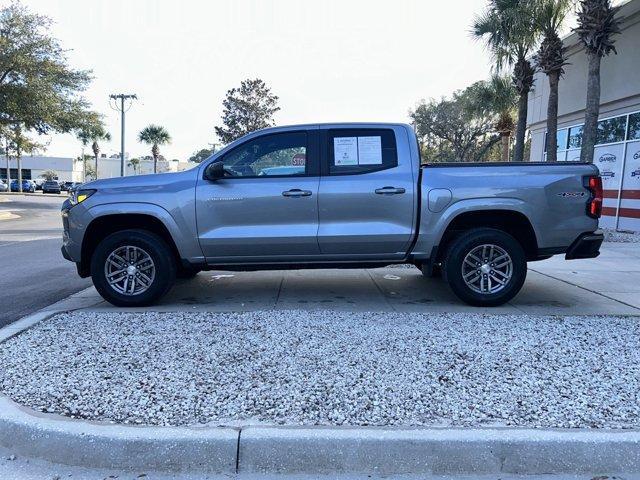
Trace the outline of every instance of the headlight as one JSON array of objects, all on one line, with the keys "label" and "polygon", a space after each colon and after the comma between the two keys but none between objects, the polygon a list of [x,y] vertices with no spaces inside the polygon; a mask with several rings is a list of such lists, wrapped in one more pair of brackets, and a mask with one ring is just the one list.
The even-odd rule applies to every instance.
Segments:
[{"label": "headlight", "polygon": [[70,202],[72,206],[82,202],[88,198],[97,191],[94,189],[80,189],[74,191],[70,197]]}]

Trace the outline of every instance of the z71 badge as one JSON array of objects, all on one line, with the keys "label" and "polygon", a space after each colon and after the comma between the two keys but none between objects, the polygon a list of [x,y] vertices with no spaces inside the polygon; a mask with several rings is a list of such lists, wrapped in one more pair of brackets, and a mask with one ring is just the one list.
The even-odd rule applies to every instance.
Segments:
[{"label": "z71 badge", "polygon": [[558,196],[570,198],[575,198],[584,197],[586,193],[584,192],[562,192],[557,194]]}]

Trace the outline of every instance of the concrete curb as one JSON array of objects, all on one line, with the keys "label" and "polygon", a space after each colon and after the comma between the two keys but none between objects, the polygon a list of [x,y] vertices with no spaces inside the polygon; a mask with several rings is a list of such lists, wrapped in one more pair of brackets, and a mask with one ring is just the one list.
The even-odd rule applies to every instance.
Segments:
[{"label": "concrete curb", "polygon": [[40,458],[54,463],[101,468],[140,469],[167,471],[189,471],[219,473],[235,473],[238,436],[238,430],[231,428],[201,428],[145,427],[124,426],[66,419],[59,416],[40,414],[32,410],[20,407],[5,397],[0,397],[0,445],[10,449],[16,455]]},{"label": "concrete curb", "polygon": [[312,473],[316,474],[371,473],[386,475],[417,474],[451,475],[466,474],[534,474],[631,473],[640,472],[640,431],[628,431],[548,430],[503,428],[459,429],[305,428],[249,427],[242,430],[239,451],[239,472],[244,473]]},{"label": "concrete curb", "polygon": [[547,430],[506,428],[438,429],[295,427],[138,427],[70,419],[57,415],[43,414],[18,405],[4,396],[0,396],[0,444],[16,455],[82,467],[196,473],[288,474],[369,474],[388,475],[417,474],[445,475],[480,474],[629,474],[640,473],[640,431]]}]

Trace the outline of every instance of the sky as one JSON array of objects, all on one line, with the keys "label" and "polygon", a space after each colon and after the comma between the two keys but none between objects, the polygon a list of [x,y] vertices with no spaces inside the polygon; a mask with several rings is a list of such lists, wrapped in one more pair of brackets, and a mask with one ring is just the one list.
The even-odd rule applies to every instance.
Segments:
[{"label": "sky", "polygon": [[[278,97],[281,109],[274,118],[277,125],[322,122],[357,121],[408,122],[408,111],[421,99],[438,98],[490,76],[490,59],[482,44],[471,38],[469,31],[473,16],[484,8],[487,0],[408,0],[382,1],[329,0],[325,1],[281,0],[22,0],[32,11],[49,16],[55,21],[51,33],[62,42],[73,68],[93,70],[94,80],[84,95],[103,116],[113,139],[101,147],[105,154],[120,152],[120,114],[109,107],[108,95],[114,93],[135,93],[139,98],[126,114],[126,150],[132,157],[149,154],[148,147],[137,142],[137,133],[151,122],[166,127],[173,139],[171,144],[160,149],[167,159],[186,160],[192,153],[215,142],[214,126],[221,124],[222,102],[226,92],[247,78],[261,77]],[[51,136],[46,155],[71,157],[80,155],[80,143],[71,135]],[[0,0],[3,7],[9,0]]]}]

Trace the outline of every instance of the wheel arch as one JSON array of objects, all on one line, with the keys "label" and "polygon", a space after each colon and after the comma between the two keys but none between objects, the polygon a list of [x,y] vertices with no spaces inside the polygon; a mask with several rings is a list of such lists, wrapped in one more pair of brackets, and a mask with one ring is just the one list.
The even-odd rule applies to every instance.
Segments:
[{"label": "wheel arch", "polygon": [[488,208],[461,212],[452,217],[444,229],[436,248],[435,257],[437,262],[441,261],[451,242],[461,234],[474,228],[491,228],[503,231],[514,237],[524,249],[527,260],[535,260],[538,256],[538,242],[535,230],[528,217],[520,211],[506,208]]},{"label": "wheel arch", "polygon": [[148,231],[157,235],[164,240],[172,251],[176,265],[181,265],[183,258],[179,250],[169,229],[161,219],[149,213],[108,213],[95,217],[87,226],[83,238],[81,249],[81,260],[79,268],[79,272],[81,276],[85,277],[90,275],[90,270],[91,258],[100,241],[109,235],[124,230],[132,229]]}]

